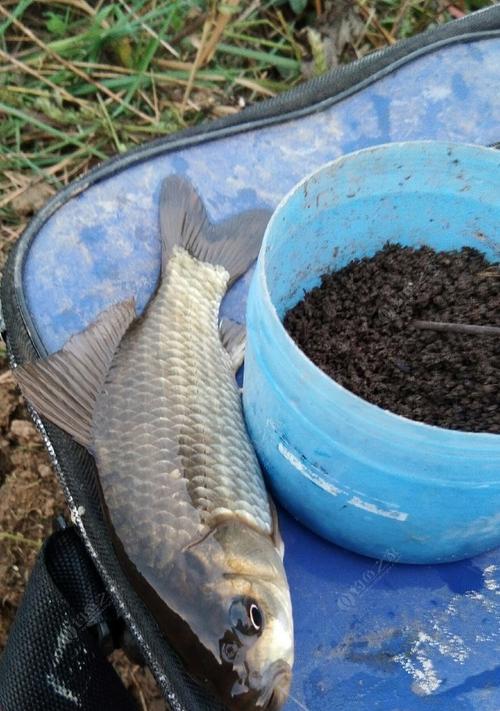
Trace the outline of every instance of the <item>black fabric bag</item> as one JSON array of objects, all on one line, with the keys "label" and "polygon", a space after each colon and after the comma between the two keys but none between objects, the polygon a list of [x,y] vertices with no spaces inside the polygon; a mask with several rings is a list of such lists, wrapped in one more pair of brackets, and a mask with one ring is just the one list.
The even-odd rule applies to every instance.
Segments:
[{"label": "black fabric bag", "polygon": [[[77,490],[91,525],[85,531],[70,527],[63,528],[52,535],[42,548],[14,624],[7,647],[0,661],[0,710],[5,711],[41,711],[114,709],[125,711],[136,707],[104,655],[120,638],[120,633],[127,628],[155,676],[167,702],[176,711],[222,711],[222,707],[186,675],[179,659],[160,633],[152,616],[131,588],[116,559],[99,502],[94,461],[91,456],[57,428],[32,414],[41,431],[69,503]],[[453,42],[500,35],[500,6],[495,6],[410,39],[306,83],[294,90],[252,107],[239,114],[149,143],[125,155],[111,159],[55,196],[33,220],[11,253],[2,279],[0,324],[13,365],[44,356],[44,349],[32,325],[23,290],[23,265],[33,239],[46,220],[65,202],[102,178],[159,154],[227,135],[318,112],[424,53]]]}]

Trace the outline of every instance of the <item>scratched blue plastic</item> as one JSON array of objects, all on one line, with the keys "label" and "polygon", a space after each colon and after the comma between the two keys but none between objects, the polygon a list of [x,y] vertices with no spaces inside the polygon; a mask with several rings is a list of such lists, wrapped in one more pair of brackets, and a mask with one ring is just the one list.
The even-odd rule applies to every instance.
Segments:
[{"label": "scratched blue plastic", "polygon": [[267,228],[248,298],[244,394],[245,413],[255,447],[268,473],[276,498],[295,516],[322,536],[359,553],[383,559],[388,551],[396,551],[399,561],[413,563],[449,562],[469,557],[500,545],[500,435],[454,431],[412,421],[366,402],[329,378],[306,357],[286,332],[281,322],[287,310],[300,300],[304,292],[319,284],[321,273],[344,267],[351,259],[374,255],[387,240],[415,247],[428,245],[440,251],[468,246],[480,249],[491,262],[500,259],[500,152],[490,148],[433,142],[405,142],[370,148],[339,158],[300,182],[279,205]]},{"label": "scratched blue plastic", "polygon": [[[201,192],[215,220],[249,207],[275,205],[302,176],[340,155],[374,144],[424,138],[485,144],[500,140],[500,93],[498,89],[500,39],[489,39],[448,46],[411,62],[349,98],[311,116],[186,149],[142,163],[92,187],[60,209],[37,235],[25,268],[24,282],[30,310],[48,350],[58,349],[70,335],[84,327],[108,304],[136,292],[141,309],[152,291],[159,271],[157,203],[161,177],[172,172],[188,175]],[[500,704],[500,550],[460,563],[435,566],[382,565],[324,541],[280,510],[280,523],[286,547],[286,563],[294,606],[296,657],[292,695],[285,711],[372,711],[377,708],[386,711],[498,711]],[[249,275],[231,291],[223,308],[228,315],[243,319]]]}]

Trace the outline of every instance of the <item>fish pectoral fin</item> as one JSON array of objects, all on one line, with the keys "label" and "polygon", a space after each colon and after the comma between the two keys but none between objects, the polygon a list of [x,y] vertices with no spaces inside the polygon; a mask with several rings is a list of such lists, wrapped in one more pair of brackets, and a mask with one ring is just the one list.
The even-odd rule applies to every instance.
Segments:
[{"label": "fish pectoral fin", "polygon": [[271,512],[273,529],[272,532],[272,539],[275,546],[280,555],[280,556],[283,561],[284,553],[284,543],[280,533],[279,526],[277,509],[272,498],[268,495],[269,504]]},{"label": "fish pectoral fin", "polygon": [[229,285],[246,272],[258,255],[265,229],[271,215],[271,210],[259,209],[243,212],[215,225],[210,220],[204,205],[196,190],[186,178],[174,175],[166,178],[163,182],[160,199],[160,228],[162,240],[162,267],[164,271],[175,246],[183,248],[200,261],[224,267],[229,274]]},{"label": "fish pectoral fin", "polygon": [[87,329],[71,337],[61,350],[43,359],[14,368],[13,373],[24,395],[38,413],[68,433],[78,442],[89,449],[91,442],[91,430],[94,407],[96,399],[102,388],[114,354],[124,334],[135,317],[135,304],[133,299],[129,299],[105,309]]},{"label": "fish pectoral fin", "polygon": [[232,366],[235,373],[238,371],[244,360],[246,337],[246,328],[244,324],[240,324],[227,318],[222,318],[219,324],[219,328],[222,344],[230,356]]}]

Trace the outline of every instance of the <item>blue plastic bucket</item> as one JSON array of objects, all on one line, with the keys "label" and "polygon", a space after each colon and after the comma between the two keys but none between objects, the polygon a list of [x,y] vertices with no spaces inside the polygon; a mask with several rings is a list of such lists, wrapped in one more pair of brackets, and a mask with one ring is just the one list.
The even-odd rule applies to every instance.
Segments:
[{"label": "blue plastic bucket", "polygon": [[353,153],[328,164],[300,182],[280,203],[268,226],[250,290],[247,311],[247,343],[243,400],[247,424],[276,497],[294,516],[321,535],[345,547],[370,556],[417,563],[444,562],[468,557],[500,545],[500,435],[454,431],[416,422],[370,404],[330,379],[303,354],[281,325],[285,312],[299,301],[305,292],[318,284],[321,273],[341,268],[353,259],[372,255],[388,241],[413,246],[428,245],[440,251],[474,246],[492,260],[499,259],[500,201],[500,152],[483,147],[428,142],[387,144]]}]

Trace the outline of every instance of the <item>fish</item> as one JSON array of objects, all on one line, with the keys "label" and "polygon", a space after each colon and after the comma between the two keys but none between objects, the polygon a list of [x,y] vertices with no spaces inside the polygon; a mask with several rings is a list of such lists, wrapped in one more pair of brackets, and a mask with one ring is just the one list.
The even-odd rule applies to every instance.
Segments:
[{"label": "fish", "polygon": [[158,285],[143,314],[137,317],[133,297],[108,307],[85,330],[71,337],[60,350],[43,359],[16,367],[13,371],[24,395],[39,414],[68,433],[95,458],[101,492],[117,553],[130,579],[151,610],[163,634],[178,653],[191,676],[212,690],[231,711],[277,711],[285,703],[290,687],[294,653],[291,599],[283,561],[284,549],[275,508],[265,486],[261,467],[247,432],[235,372],[243,357],[244,327],[218,318],[222,298],[231,284],[246,271],[257,256],[270,211],[247,211],[214,226],[200,197],[188,179],[173,175],[163,181],[160,197],[161,273]]}]

